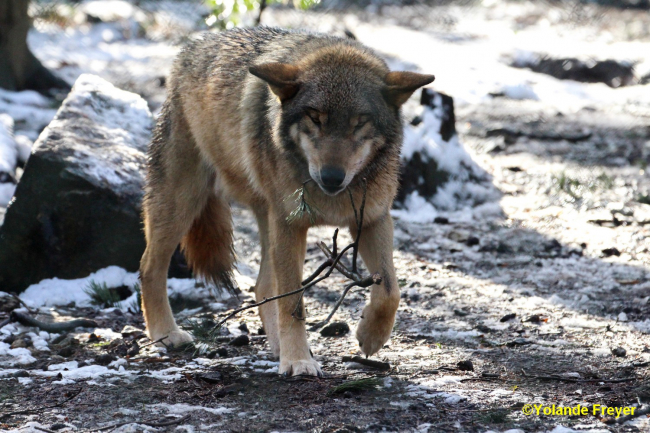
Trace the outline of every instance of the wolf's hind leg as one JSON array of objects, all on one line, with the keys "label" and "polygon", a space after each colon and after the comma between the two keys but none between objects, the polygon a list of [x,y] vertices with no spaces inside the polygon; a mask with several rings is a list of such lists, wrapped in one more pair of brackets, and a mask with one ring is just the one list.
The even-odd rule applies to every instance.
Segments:
[{"label": "wolf's hind leg", "polygon": [[202,161],[182,114],[165,107],[161,115],[163,118],[156,129],[151,150],[146,196],[143,205],[144,222],[147,245],[141,261],[140,272],[142,291],[142,306],[148,333],[151,339],[155,340],[165,337],[164,344],[176,346],[192,340],[189,334],[179,329],[174,320],[167,296],[167,272],[171,257],[176,247],[198,218],[204,220],[205,210],[210,201],[218,200],[214,195],[214,175],[209,166]]},{"label": "wolf's hind leg", "polygon": [[[273,275],[270,256],[269,245],[270,241],[269,236],[269,228],[268,213],[266,210],[262,210],[262,206],[255,206],[255,215],[257,220],[261,247],[261,259],[260,268],[255,287],[256,302],[259,302],[274,295],[273,288]],[[280,356],[279,332],[278,327],[278,307],[277,302],[273,301],[265,304],[259,307],[259,312],[271,351],[276,357]]]}]

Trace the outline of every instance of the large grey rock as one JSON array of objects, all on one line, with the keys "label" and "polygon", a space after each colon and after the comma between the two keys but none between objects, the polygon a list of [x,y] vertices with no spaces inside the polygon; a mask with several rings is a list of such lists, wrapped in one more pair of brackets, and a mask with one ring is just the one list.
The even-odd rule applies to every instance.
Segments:
[{"label": "large grey rock", "polygon": [[146,159],[145,152],[154,122],[146,103],[140,96],[117,89],[109,83],[94,75],[82,75],[52,121],[39,137],[6,214],[4,223],[0,230],[0,291],[18,292],[45,278],[80,278],[109,265],[116,265],[136,272],[145,245],[140,217]]}]

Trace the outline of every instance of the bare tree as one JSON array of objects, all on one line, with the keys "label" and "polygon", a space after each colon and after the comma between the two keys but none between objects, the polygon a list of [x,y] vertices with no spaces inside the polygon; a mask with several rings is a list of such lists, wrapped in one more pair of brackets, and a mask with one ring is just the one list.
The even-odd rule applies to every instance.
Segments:
[{"label": "bare tree", "polygon": [[13,91],[28,90],[35,90],[41,93],[47,93],[52,89],[70,90],[70,86],[43,66],[30,50],[27,44],[27,34],[31,24],[31,20],[28,14],[29,0],[1,0],[0,5],[0,87]]}]

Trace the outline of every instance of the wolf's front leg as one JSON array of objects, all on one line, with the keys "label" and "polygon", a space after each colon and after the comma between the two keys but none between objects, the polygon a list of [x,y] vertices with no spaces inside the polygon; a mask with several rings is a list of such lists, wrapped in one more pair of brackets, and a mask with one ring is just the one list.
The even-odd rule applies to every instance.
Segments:
[{"label": "wolf's front leg", "polygon": [[[400,297],[393,261],[393,221],[388,211],[384,216],[369,224],[363,226],[360,240],[359,251],[370,273],[379,273],[383,279],[381,285],[372,285],[370,302],[363,310],[356,334],[361,349],[368,357],[378,352],[389,338],[393,327]],[[356,227],[352,226],[350,231],[354,239],[357,232]]]},{"label": "wolf's front leg", "polygon": [[[271,255],[274,285],[274,291],[276,295],[282,294],[298,289],[301,285],[303,264],[306,250],[306,242],[307,228],[295,227],[288,224],[284,217],[271,217],[270,237],[271,241]],[[304,321],[293,315],[300,295],[295,295],[277,299],[280,354],[280,362],[279,373],[290,375],[321,375],[320,366],[312,357],[309,349]],[[301,303],[295,316],[304,317],[304,307]]]}]

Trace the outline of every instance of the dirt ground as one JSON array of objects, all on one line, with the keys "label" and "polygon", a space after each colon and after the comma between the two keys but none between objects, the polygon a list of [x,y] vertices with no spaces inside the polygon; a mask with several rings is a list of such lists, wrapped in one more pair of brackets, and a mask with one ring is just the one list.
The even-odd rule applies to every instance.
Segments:
[{"label": "dirt ground", "polygon": [[[491,175],[503,198],[485,215],[450,212],[436,223],[421,224],[395,219],[395,261],[403,296],[392,338],[374,359],[390,364],[387,370],[344,361],[342,357],[360,355],[353,331],[367,297],[365,288],[351,291],[333,320],[349,325],[350,332],[328,338],[312,331],[309,336],[312,352],[325,371],[324,378],[278,376],[256,312],[250,309],[231,321],[216,338],[205,338],[205,331],[230,310],[253,300],[250,286],[259,264],[257,233],[251,212],[235,207],[236,249],[245,279],[239,299],[220,296],[202,300],[174,298],[178,321],[200,337],[200,345],[181,352],[148,347],[141,313],[109,308],[60,308],[39,310],[41,319],[93,318],[101,331],[86,329],[64,335],[51,335],[44,351],[34,347],[35,329],[20,326],[0,338],[22,340],[37,361],[26,365],[5,365],[0,371],[0,431],[91,431],[358,432],[375,431],[426,432],[544,431],[650,432],[650,380],[647,369],[650,364],[650,205],[643,198],[650,184],[645,167],[650,160],[650,110],[630,112],[629,107],[597,105],[573,112],[561,112],[537,101],[496,98],[459,107],[456,113],[461,142]],[[308,324],[325,318],[344,287],[345,278],[337,274],[307,293]],[[324,259],[315,242],[331,240],[331,227],[310,231],[305,273],[313,271]],[[543,407],[587,407],[588,415],[543,415]],[[635,407],[635,416],[617,418],[601,411],[601,407]],[[0,322],[17,305],[11,297],[0,298]],[[542,414],[525,415],[526,405],[541,405]],[[567,136],[576,131],[586,132],[578,142]],[[557,133],[555,138],[540,138],[539,131]]]}]

